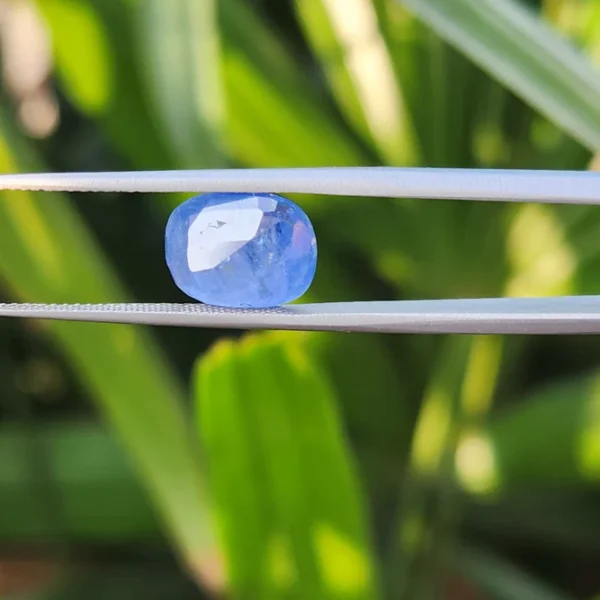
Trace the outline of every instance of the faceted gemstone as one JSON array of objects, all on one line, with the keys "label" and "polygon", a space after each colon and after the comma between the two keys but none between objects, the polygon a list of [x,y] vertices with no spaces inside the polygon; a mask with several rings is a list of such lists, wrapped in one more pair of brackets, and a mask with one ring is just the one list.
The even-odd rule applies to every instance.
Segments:
[{"label": "faceted gemstone", "polygon": [[296,299],[308,289],[315,274],[317,253],[315,233],[307,215],[294,202],[274,194],[232,193],[210,193],[192,198],[177,207],[170,216],[165,233],[166,261],[175,282],[187,295],[206,304],[239,308],[266,308],[278,306]]}]

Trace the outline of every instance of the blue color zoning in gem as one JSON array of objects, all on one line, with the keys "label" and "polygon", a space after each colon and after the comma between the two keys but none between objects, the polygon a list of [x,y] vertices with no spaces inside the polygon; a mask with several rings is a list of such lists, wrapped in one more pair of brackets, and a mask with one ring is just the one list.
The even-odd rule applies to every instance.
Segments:
[{"label": "blue color zoning in gem", "polygon": [[176,285],[189,296],[206,304],[236,308],[271,308],[294,300],[304,294],[313,280],[316,268],[317,250],[315,234],[311,222],[301,208],[286,198],[273,194],[233,193],[211,193],[191,198],[177,207],[169,218],[165,235],[166,261]]}]

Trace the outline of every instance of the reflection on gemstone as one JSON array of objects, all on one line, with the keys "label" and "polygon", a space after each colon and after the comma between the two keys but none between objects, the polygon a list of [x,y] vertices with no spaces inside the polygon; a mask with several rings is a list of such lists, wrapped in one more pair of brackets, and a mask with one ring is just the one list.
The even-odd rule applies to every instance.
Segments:
[{"label": "reflection on gemstone", "polygon": [[165,236],[166,261],[175,282],[187,295],[207,304],[238,308],[269,308],[289,302],[301,296],[310,286],[315,273],[317,251],[314,230],[307,216],[296,204],[285,198],[272,194],[232,193],[212,193],[194,197],[177,207],[169,218]]}]

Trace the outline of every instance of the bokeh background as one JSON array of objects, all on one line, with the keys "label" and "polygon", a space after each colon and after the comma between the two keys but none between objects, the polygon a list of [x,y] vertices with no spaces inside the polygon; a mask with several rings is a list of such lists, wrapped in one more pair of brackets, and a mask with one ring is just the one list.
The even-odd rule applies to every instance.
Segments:
[{"label": "bokeh background", "polygon": [[[600,590],[600,343],[597,337],[481,337],[227,332],[222,331],[0,320],[0,598],[49,599],[309,599],[592,600]],[[586,0],[418,0],[1,0],[0,170],[4,172],[356,165],[592,169],[600,140],[600,2]],[[321,250],[317,278],[303,301],[600,294],[600,212],[598,208],[296,196],[314,222]],[[185,302],[164,265],[162,233],[169,213],[183,196],[4,192],[0,196],[0,300],[34,302]]]}]

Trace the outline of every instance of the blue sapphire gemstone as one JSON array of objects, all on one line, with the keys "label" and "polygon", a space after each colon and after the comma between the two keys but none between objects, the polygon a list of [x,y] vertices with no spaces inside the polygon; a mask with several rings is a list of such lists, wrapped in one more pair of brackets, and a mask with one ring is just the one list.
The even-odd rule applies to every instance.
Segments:
[{"label": "blue sapphire gemstone", "polygon": [[292,301],[304,294],[312,282],[316,270],[317,250],[315,234],[311,222],[301,208],[286,198],[273,194],[231,193],[211,193],[191,198],[177,207],[169,218],[165,235],[166,261],[176,285],[189,296],[204,303],[223,307],[244,308],[270,308]]}]

